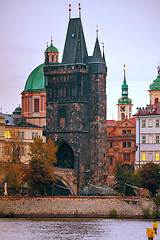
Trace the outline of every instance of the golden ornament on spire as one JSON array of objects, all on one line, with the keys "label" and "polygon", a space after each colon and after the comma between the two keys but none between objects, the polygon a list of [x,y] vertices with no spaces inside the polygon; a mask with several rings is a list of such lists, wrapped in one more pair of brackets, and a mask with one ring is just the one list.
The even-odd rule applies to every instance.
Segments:
[{"label": "golden ornament on spire", "polygon": [[124,72],[125,70],[125,63],[124,65]]},{"label": "golden ornament on spire", "polygon": [[71,4],[69,4],[69,20],[71,17]]}]

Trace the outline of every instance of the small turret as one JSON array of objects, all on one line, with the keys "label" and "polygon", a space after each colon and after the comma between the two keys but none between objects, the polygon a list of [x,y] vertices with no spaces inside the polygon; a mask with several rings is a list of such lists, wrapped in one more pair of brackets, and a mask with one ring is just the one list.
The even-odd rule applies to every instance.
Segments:
[{"label": "small turret", "polygon": [[48,48],[48,41],[47,43],[47,47],[44,54],[45,54],[45,64],[54,63],[58,63],[59,61],[59,53],[57,48],[53,46],[53,41],[51,36],[51,44]]}]

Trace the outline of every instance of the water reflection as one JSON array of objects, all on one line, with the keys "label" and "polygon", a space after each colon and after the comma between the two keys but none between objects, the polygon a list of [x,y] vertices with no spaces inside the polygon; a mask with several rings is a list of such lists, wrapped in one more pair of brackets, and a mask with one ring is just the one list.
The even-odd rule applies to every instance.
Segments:
[{"label": "water reflection", "polygon": [[[153,221],[147,221],[119,219],[0,219],[0,240],[56,240],[61,240],[59,239],[68,240],[79,240],[77,239],[89,240],[147,240],[146,232],[146,228],[152,228],[153,224]],[[160,236],[156,236],[153,240],[158,240]],[[159,224],[160,227],[160,221]]]}]

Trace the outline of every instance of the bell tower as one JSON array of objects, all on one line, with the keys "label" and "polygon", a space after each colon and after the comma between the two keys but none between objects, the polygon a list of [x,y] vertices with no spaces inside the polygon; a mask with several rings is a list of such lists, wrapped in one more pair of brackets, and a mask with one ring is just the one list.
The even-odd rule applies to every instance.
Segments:
[{"label": "bell tower", "polygon": [[118,98],[118,105],[117,103],[118,109],[118,121],[121,121],[126,118],[131,118],[132,116],[132,105],[133,107],[132,101],[129,97],[128,99],[128,86],[126,80],[126,76],[125,63],[124,66],[124,78],[123,83],[121,87],[122,91],[122,96],[119,100]]}]

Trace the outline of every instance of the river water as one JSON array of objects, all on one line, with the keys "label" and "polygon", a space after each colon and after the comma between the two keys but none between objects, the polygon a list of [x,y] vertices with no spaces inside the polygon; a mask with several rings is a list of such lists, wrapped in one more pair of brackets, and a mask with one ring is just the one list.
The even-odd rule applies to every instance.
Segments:
[{"label": "river water", "polygon": [[[68,240],[106,240],[148,240],[146,233],[146,228],[152,228],[153,224],[153,221],[147,220],[137,220],[115,219],[14,219],[0,218],[0,240],[61,240],[59,239]],[[160,240],[160,233],[153,239],[156,240]],[[158,222],[159,228],[160,226],[160,222]]]}]

